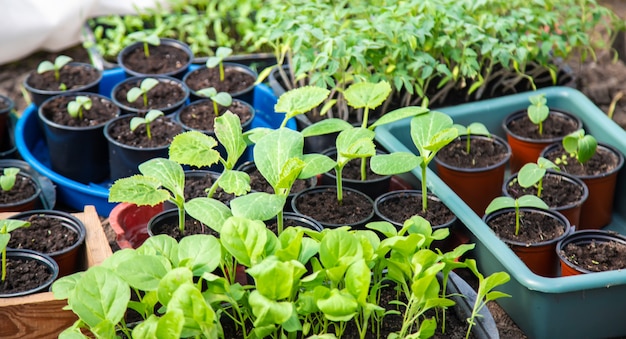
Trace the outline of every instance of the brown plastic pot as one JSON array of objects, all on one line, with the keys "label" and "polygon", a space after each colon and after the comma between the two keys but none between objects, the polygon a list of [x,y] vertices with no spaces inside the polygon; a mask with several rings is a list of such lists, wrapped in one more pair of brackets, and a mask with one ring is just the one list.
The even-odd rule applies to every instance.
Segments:
[{"label": "brown plastic pot", "polygon": [[121,249],[132,248],[138,248],[149,236],[147,230],[148,223],[154,216],[163,211],[163,204],[159,204],[154,206],[138,206],[134,204],[126,203],[119,203],[111,211],[109,215],[109,222],[116,235],[116,242]]},{"label": "brown plastic pot", "polygon": [[47,267],[51,274],[47,280],[39,286],[32,289],[8,293],[4,293],[0,294],[0,299],[5,298],[23,297],[29,295],[41,292],[45,292],[49,290],[52,283],[56,280],[59,275],[59,269],[57,263],[48,255],[35,251],[24,249],[7,249],[6,254],[7,258],[16,260],[33,261],[39,261]]},{"label": "brown plastic pot", "polygon": [[[618,165],[610,172],[593,176],[577,176],[587,185],[589,193],[588,199],[583,203],[580,215],[580,220],[577,229],[598,229],[602,228],[610,223],[612,219],[613,205],[618,172],[624,166],[624,155],[613,146],[603,143],[598,143],[598,149],[603,149],[608,150],[618,157]],[[541,156],[547,158],[552,158],[547,155],[563,147],[558,143],[547,147],[541,152]]]},{"label": "brown plastic pot", "polygon": [[[558,274],[558,259],[555,249],[558,242],[572,232],[572,228],[567,219],[559,212],[534,208],[527,208],[521,207],[519,213],[539,213],[545,215],[546,218],[552,218],[557,219],[563,226],[565,232],[556,238],[529,244],[522,242],[501,238],[526,265],[533,273],[546,277],[556,277]],[[487,225],[496,217],[504,213],[514,212],[514,208],[504,208],[484,215],[482,219]],[[511,224],[514,227],[516,221],[512,220]]]},{"label": "brown plastic pot", "polygon": [[[436,155],[435,160],[438,176],[475,212],[479,215],[483,215],[486,208],[493,199],[500,196],[506,168],[512,152],[510,147],[504,139],[494,135],[490,138],[485,136],[472,135],[471,138],[482,139],[490,139],[506,148],[507,156],[497,163],[487,167],[479,168],[463,168],[450,165],[442,161]],[[467,136],[461,136],[460,139],[463,143],[467,140]]]},{"label": "brown plastic pot", "polygon": [[559,259],[561,271],[561,276],[568,276],[592,273],[594,272],[577,265],[567,258],[562,251],[568,244],[573,243],[581,245],[585,245],[592,242],[603,243],[614,241],[626,245],[626,237],[623,236],[615,232],[603,230],[583,230],[573,232],[558,242],[556,246],[556,253]]},{"label": "brown plastic pot", "polygon": [[[509,128],[510,123],[515,120],[521,119],[527,116],[527,110],[515,112],[507,116],[503,122],[503,128],[506,133],[507,139],[512,151],[512,155],[510,163],[510,172],[513,173],[517,172],[524,164],[531,162],[536,162],[542,151],[546,147],[554,143],[560,142],[567,134],[566,132],[563,136],[543,139],[534,139],[522,137],[511,132]],[[582,128],[582,123],[581,119],[574,115],[564,112],[554,110],[550,110],[550,115],[560,115],[576,121],[578,126],[576,130]]]}]

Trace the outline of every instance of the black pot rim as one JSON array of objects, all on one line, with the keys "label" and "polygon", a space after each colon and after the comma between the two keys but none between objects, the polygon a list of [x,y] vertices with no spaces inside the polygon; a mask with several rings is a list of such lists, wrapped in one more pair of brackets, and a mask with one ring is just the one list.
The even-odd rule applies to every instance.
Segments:
[{"label": "black pot rim", "polygon": [[189,45],[182,41],[170,38],[160,38],[160,44],[177,48],[185,52],[188,56],[188,61],[178,69],[168,72],[151,74],[138,72],[128,68],[122,61],[125,55],[138,48],[143,48],[143,42],[135,42],[123,48],[117,56],[117,63],[124,71],[132,76],[150,76],[150,77],[158,75],[169,76],[175,77],[174,76],[184,73],[192,63],[194,59],[193,53]]},{"label": "black pot rim", "polygon": [[[375,214],[379,217],[385,221],[389,222],[397,227],[403,227],[403,221],[402,223],[392,220],[380,212],[378,207],[380,203],[393,197],[401,194],[405,194],[413,196],[417,196],[422,197],[422,191],[414,189],[409,189],[407,190],[395,190],[387,192],[375,199],[374,204]],[[445,228],[453,226],[458,220],[457,216],[453,214],[454,218],[447,222],[443,224],[439,225],[431,225],[432,229],[435,230],[441,228]],[[435,195],[427,191],[427,199],[429,200],[444,203],[441,199]]]},{"label": "black pot rim", "polygon": [[[182,105],[188,100],[190,92],[189,88],[179,79],[170,76],[158,75],[150,76],[136,76],[124,79],[115,85],[112,89],[110,95],[111,100],[122,110],[133,112],[147,112],[151,110],[160,110],[165,112],[169,109]],[[146,78],[153,78],[159,81],[167,82],[175,84],[179,86],[185,93],[184,98],[176,102],[171,104],[170,106],[157,108],[140,109],[128,106],[123,104],[117,100],[115,95],[121,86],[131,82],[139,82]]]},{"label": "black pot rim", "polygon": [[[251,74],[256,80],[258,77],[258,73],[249,67],[245,65],[233,62],[223,62],[224,69],[231,68],[236,69],[240,69],[244,73]],[[185,74],[182,80],[186,87],[187,85],[187,80],[190,76],[194,74],[199,73],[207,69],[206,64],[196,69]],[[243,94],[247,93],[253,90],[255,86],[253,85],[238,92],[228,93],[233,97],[239,96]],[[199,96],[196,90],[189,88],[189,92],[194,95]]]},{"label": "black pot rim", "polygon": [[[207,102],[212,104],[212,100],[208,98],[200,99],[183,106],[174,113],[174,118],[185,130],[190,131],[196,131],[204,133],[210,135],[214,135],[214,130],[204,130],[192,128],[183,123],[180,118],[180,114],[187,108],[195,105],[207,103]],[[244,105],[248,107],[251,113],[251,118],[241,124],[242,131],[249,127],[256,116],[256,110],[252,105],[245,101],[236,98],[232,98],[233,103],[237,102]]]},{"label": "black pot rim", "polygon": [[[623,154],[613,146],[602,142],[598,142],[598,148],[603,148],[611,152],[618,157],[618,162],[614,169],[609,172],[603,173],[596,175],[576,175],[576,177],[583,179],[592,179],[610,176],[611,175],[619,171],[623,167],[625,160],[625,158]],[[553,143],[542,150],[540,156],[543,157],[550,152],[562,145],[559,143]]]},{"label": "black pot rim", "polygon": [[[371,179],[371,178],[364,181],[348,178],[342,178],[343,182],[354,184],[364,183],[372,183],[372,184],[390,180],[392,176],[390,175],[381,176]],[[324,155],[329,156],[336,155],[337,150],[336,147],[331,147],[321,152]],[[334,169],[321,174],[327,176],[333,180],[337,180],[336,174],[333,174]],[[376,152],[378,154],[387,154],[386,152],[377,149]]]},{"label": "black pot rim", "polygon": [[[96,84],[100,83],[103,77],[103,72],[92,65],[88,63],[76,62],[71,62],[67,64],[71,66],[83,67],[92,69],[96,70],[98,74],[98,78],[92,82],[75,88],[71,89],[71,92],[82,92],[95,85]],[[33,93],[44,95],[52,95],[65,93],[68,91],[54,90],[42,90],[31,86],[28,82],[31,76],[35,71],[33,71],[27,76],[23,82],[23,86],[29,91]]]},{"label": "black pot rim", "polygon": [[20,172],[17,174],[28,178],[34,185],[35,187],[35,193],[31,196],[27,198],[20,201],[10,203],[6,204],[3,204],[3,207],[5,207],[9,209],[14,206],[17,206],[30,203],[32,201],[39,198],[42,193],[42,190],[39,182],[34,176],[20,168]]},{"label": "black pot rim", "polygon": [[577,271],[584,273],[599,273],[597,272],[588,270],[573,263],[564,256],[561,251],[564,247],[571,243],[586,244],[593,240],[603,242],[616,241],[625,245],[626,245],[626,236],[614,231],[599,229],[586,229],[584,230],[577,230],[572,232],[566,237],[557,242],[556,251],[558,258],[569,267]]},{"label": "black pot rim", "polygon": [[120,109],[118,105],[109,98],[103,95],[97,93],[85,92],[69,92],[53,96],[45,100],[37,109],[39,118],[47,124],[57,129],[72,131],[83,131],[101,129],[106,125],[107,121],[105,121],[97,125],[87,126],[82,127],[78,126],[70,126],[59,124],[48,119],[43,113],[43,108],[45,108],[46,104],[59,97],[68,96],[83,96],[96,97],[101,100],[107,101],[111,103],[116,107],[117,111],[116,117],[120,115]]},{"label": "black pot rim", "polygon": [[[523,110],[517,111],[510,114],[503,120],[502,125],[505,132],[510,135],[515,137],[515,138],[528,143],[547,143],[558,142],[564,138],[565,136],[543,139],[537,139],[522,137],[516,134],[511,132],[508,126],[511,121],[515,120],[520,119],[527,115],[527,111],[525,109]],[[575,115],[567,112],[555,109],[550,109],[550,114],[560,115],[565,116],[577,122],[578,129],[582,128],[583,124],[581,119]]]},{"label": "black pot rim", "polygon": [[[574,183],[579,186],[582,187],[583,191],[582,197],[579,201],[565,205],[554,207],[549,209],[560,211],[582,205],[587,199],[589,195],[589,191],[588,187],[580,178],[565,172],[560,172],[552,170],[548,170],[546,173],[547,176],[560,176],[564,178],[568,181]],[[519,172],[510,175],[507,179],[503,184],[502,189],[503,195],[510,196],[507,189],[509,183],[517,177]]]},{"label": "black pot rim", "polygon": [[15,103],[12,99],[7,96],[3,95],[0,94],[0,101],[4,102],[8,105],[6,108],[2,109],[0,109],[0,115],[2,115],[10,113],[15,107]]},{"label": "black pot rim", "polygon": [[[520,207],[520,211],[544,214],[560,221],[564,228],[564,233],[558,237],[544,241],[529,244],[513,240],[497,237],[502,241],[510,245],[525,247],[538,247],[556,243],[572,232],[572,228],[567,218],[557,211],[551,210],[547,210],[531,207]],[[501,214],[515,211],[515,208],[504,208],[484,215],[482,219],[485,224],[489,227],[488,221]]]},{"label": "black pot rim", "polygon": [[[453,166],[443,161],[438,157],[439,153],[438,152],[434,159],[436,164],[440,165],[448,169],[456,171],[463,172],[473,173],[490,171],[491,170],[507,164],[510,159],[512,154],[512,150],[509,144],[502,138],[492,133],[490,137],[479,135],[470,135],[470,139],[474,139],[493,140],[493,142],[501,145],[506,148],[506,157],[494,164],[486,167],[474,168],[469,168],[459,167]],[[462,142],[467,139],[467,135],[458,136]]]},{"label": "black pot rim", "polygon": [[51,284],[56,280],[59,274],[59,269],[58,265],[54,259],[50,256],[46,254],[26,249],[7,249],[7,257],[24,257],[29,258],[43,262],[49,268],[52,273],[51,277],[43,284],[35,289],[19,292],[8,294],[0,294],[0,298],[9,298],[29,295],[34,293],[43,292],[50,288]]},{"label": "black pot rim", "polygon": [[[107,140],[111,143],[119,147],[132,150],[138,151],[142,150],[151,151],[160,150],[169,148],[170,144],[165,145],[157,147],[140,147],[132,146],[119,142],[110,136],[109,130],[111,125],[119,120],[126,119],[132,119],[132,117],[136,115],[132,114],[127,114],[125,115],[121,115],[115,118],[110,120],[106,123],[104,127],[103,132]],[[173,119],[169,119],[173,122],[178,123]]]}]

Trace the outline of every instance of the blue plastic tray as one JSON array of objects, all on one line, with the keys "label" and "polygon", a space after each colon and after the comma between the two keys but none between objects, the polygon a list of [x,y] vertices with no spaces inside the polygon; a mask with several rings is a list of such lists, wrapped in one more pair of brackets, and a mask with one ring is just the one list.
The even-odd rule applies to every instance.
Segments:
[{"label": "blue plastic tray", "polygon": [[[31,104],[23,113],[17,122],[15,130],[15,140],[16,146],[22,158],[36,170],[56,184],[57,188],[57,201],[70,207],[82,211],[85,205],[94,205],[99,215],[107,217],[112,209],[116,204],[108,202],[108,197],[110,181],[98,183],[83,184],[67,178],[53,171],[50,167],[50,157],[43,133],[39,126],[37,108]],[[257,112],[250,128],[261,127],[278,128],[284,117],[284,114],[275,113],[274,108],[277,98],[268,86],[261,84],[255,87],[253,106]],[[120,68],[104,71],[103,78],[99,90],[100,94],[110,97],[112,89],[117,83],[126,77]],[[295,121],[291,120],[287,125],[288,128],[296,129]]]},{"label": "blue plastic tray", "polygon": [[[511,275],[511,281],[499,289],[513,297],[498,299],[499,303],[523,331],[531,338],[606,338],[626,335],[626,324],[623,307],[626,303],[626,270],[604,272],[567,277],[547,278],[532,273],[528,268],[462,200],[437,176],[435,171],[429,169],[426,186],[450,208],[472,233],[472,242],[476,243],[475,256],[481,272],[488,275],[498,271],[505,271]],[[510,113],[524,109],[529,105],[528,96],[545,92],[550,107],[570,112],[580,117],[587,132],[595,136],[598,140],[613,145],[626,155],[626,132],[607,117],[604,113],[579,91],[565,87],[553,87],[545,89],[441,109],[452,117],[455,123],[466,125],[472,122],[483,122],[493,134],[505,137],[501,122]],[[390,152],[405,151],[417,152],[411,140],[409,119],[376,128],[376,140]],[[626,168],[622,168],[618,175],[612,222],[606,228],[626,235]],[[421,177],[419,170],[411,171],[417,178]]]}]

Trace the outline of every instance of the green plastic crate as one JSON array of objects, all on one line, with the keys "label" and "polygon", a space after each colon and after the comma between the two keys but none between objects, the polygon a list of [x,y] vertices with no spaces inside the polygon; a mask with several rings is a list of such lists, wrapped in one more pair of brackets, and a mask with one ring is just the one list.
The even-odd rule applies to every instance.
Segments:
[{"label": "green plastic crate", "polygon": [[[626,335],[626,270],[596,273],[569,277],[547,278],[532,273],[526,266],[489,228],[476,213],[469,208],[436,174],[432,166],[427,177],[427,187],[452,210],[471,232],[476,248],[473,254],[477,260],[481,272],[488,274],[503,270],[511,275],[511,281],[499,289],[513,297],[500,299],[498,302],[522,330],[531,338],[606,338]],[[552,87],[532,92],[528,92],[440,109],[451,116],[455,122],[465,125],[476,121],[484,123],[492,133],[506,137],[501,123],[508,114],[526,108],[529,104],[528,96],[545,92],[549,107],[570,112],[581,118],[587,133],[594,135],[598,140],[612,145],[626,155],[626,132],[607,117],[604,113],[579,91],[566,87]],[[411,140],[409,119],[377,127],[376,140],[390,152],[401,151],[417,152]],[[623,167],[618,175],[612,223],[604,228],[626,234],[626,171]],[[420,179],[420,170],[416,169],[411,172]]]}]

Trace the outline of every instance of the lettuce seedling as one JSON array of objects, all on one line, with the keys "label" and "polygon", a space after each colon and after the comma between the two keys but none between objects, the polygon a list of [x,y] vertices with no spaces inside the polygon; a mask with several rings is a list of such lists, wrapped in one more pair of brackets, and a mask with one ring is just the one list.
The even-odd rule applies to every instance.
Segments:
[{"label": "lettuce seedling", "polygon": [[0,177],[0,186],[2,190],[6,192],[11,190],[14,186],[16,181],[16,177],[17,175],[20,171],[20,169],[15,167],[6,167],[8,168],[4,168],[3,173]]},{"label": "lettuce seedling", "polygon": [[[573,132],[563,138],[562,142],[563,148],[571,155],[569,156],[575,158],[581,164],[586,163],[595,153],[597,149],[598,144],[596,139],[591,135],[585,134],[585,129],[580,129],[580,130]],[[566,159],[562,159],[560,160],[566,163]]]},{"label": "lettuce seedling", "polygon": [[145,123],[146,131],[148,139],[152,138],[150,125],[154,121],[159,117],[164,115],[162,111],[158,110],[151,110],[143,117],[133,117],[130,121],[130,128],[132,132],[141,125]]},{"label": "lettuce seedling", "polygon": [[140,87],[134,87],[130,89],[127,93],[127,102],[135,102],[141,95],[143,98],[143,102],[144,106],[148,107],[148,98],[147,93],[157,85],[159,81],[153,78],[146,78],[141,81]]},{"label": "lettuce seedling", "polygon": [[219,67],[219,71],[220,81],[224,81],[225,74],[223,62],[225,58],[231,55],[233,51],[231,48],[225,47],[218,47],[216,51],[214,56],[209,56],[205,64],[207,68],[213,68],[217,66]]},{"label": "lettuce seedling", "polygon": [[486,214],[489,214],[501,209],[508,208],[514,208],[515,212],[515,233],[516,237],[519,233],[520,223],[520,207],[533,207],[541,209],[548,210],[549,206],[542,200],[538,197],[534,195],[524,195],[516,199],[511,197],[501,196],[494,199],[487,207],[485,211]]},{"label": "lettuce seedling", "polygon": [[75,100],[69,102],[67,106],[67,110],[70,116],[77,119],[82,120],[84,117],[84,113],[83,115],[84,110],[90,110],[92,106],[92,100],[87,96],[76,96]]},{"label": "lettuce seedling", "polygon": [[556,164],[549,160],[543,157],[539,157],[536,163],[528,163],[523,166],[520,170],[517,175],[517,180],[520,186],[527,188],[537,184],[537,197],[541,197],[542,189],[542,183],[546,173],[548,169],[559,171],[561,170]]},{"label": "lettuce seedling", "polygon": [[149,34],[145,31],[135,31],[137,32],[129,33],[127,37],[129,41],[135,41],[143,43],[144,56],[148,57],[150,56],[149,49],[149,45],[156,46],[160,46],[160,39],[156,33],[156,32]]},{"label": "lettuce seedling", "polygon": [[471,140],[470,135],[481,135],[485,136],[490,137],[491,135],[487,128],[484,124],[478,122],[474,122],[466,127],[462,125],[458,124],[454,124],[453,127],[457,129],[459,135],[466,135],[466,153],[470,155],[471,147]]},{"label": "lettuce seedling", "polygon": [[204,97],[210,98],[213,103],[214,115],[219,117],[218,104],[225,107],[229,107],[232,103],[232,98],[230,94],[226,92],[219,92],[213,87],[201,89],[196,92],[199,96]]},{"label": "lettuce seedling", "polygon": [[4,282],[6,278],[7,270],[7,260],[6,256],[7,246],[10,240],[10,234],[13,230],[30,226],[30,222],[25,221],[21,220],[5,219],[5,220],[0,221],[0,250],[2,253],[2,266],[1,281]]},{"label": "lettuce seedling", "polygon": [[537,95],[528,97],[531,104],[527,109],[527,113],[530,120],[536,125],[538,125],[538,133],[542,136],[543,130],[543,122],[548,118],[549,114],[549,109],[546,104],[547,100],[544,93],[542,93]]},{"label": "lettuce seedling", "polygon": [[60,77],[60,69],[73,60],[71,57],[63,55],[58,55],[53,63],[47,60],[43,61],[39,64],[37,69],[37,73],[41,74],[50,71],[54,71],[54,76],[56,81],[59,81]]}]

